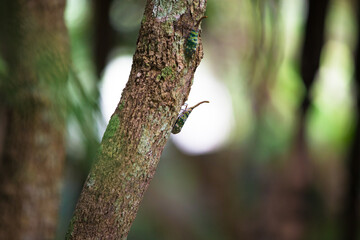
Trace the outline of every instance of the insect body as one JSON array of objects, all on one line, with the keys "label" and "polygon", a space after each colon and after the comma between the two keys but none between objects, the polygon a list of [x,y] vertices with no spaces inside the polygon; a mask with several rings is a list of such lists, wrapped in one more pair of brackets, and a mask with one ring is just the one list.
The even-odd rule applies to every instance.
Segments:
[{"label": "insect body", "polygon": [[207,16],[203,16],[203,17],[199,19],[197,23],[195,24],[194,29],[191,30],[186,42],[185,50],[185,54],[186,58],[191,59],[196,51],[197,45],[198,45],[199,27],[200,22],[205,18],[207,18]]},{"label": "insect body", "polygon": [[190,108],[184,108],[186,109],[182,111],[178,117],[172,129],[172,133],[175,134],[179,133],[181,130],[185,122],[192,111],[192,110],[198,106],[203,103],[209,103],[209,101],[203,101]]}]

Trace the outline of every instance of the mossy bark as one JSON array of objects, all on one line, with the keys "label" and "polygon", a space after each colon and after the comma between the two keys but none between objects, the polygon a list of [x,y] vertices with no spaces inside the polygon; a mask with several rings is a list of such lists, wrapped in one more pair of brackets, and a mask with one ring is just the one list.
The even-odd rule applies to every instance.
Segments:
[{"label": "mossy bark", "polygon": [[67,31],[63,19],[65,0],[48,1],[44,0],[18,1],[0,1],[0,38],[1,56],[6,64],[6,73],[1,71],[0,92],[0,141],[1,145],[0,150],[0,239],[53,239],[57,228],[60,188],[63,167],[65,155],[64,134],[64,100],[63,91],[67,77],[69,49],[67,39]]},{"label": "mossy bark", "polygon": [[102,141],[98,157],[87,179],[83,189],[67,234],[67,239],[126,239],[144,193],[153,177],[162,152],[181,107],[186,100],[189,93],[195,71],[203,55],[201,41],[193,59],[187,60],[184,55],[184,44],[190,30],[200,17],[204,15],[207,0],[183,0],[173,1],[148,0],[146,5],[130,76],[119,103],[110,121]]}]

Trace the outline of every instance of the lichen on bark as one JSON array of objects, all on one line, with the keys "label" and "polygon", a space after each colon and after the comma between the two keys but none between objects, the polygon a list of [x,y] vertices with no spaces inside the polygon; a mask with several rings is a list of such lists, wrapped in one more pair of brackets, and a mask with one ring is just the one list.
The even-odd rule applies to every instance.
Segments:
[{"label": "lichen on bark", "polygon": [[67,235],[67,239],[96,239],[100,238],[113,239],[125,239],[129,231],[144,193],[153,177],[162,152],[181,107],[186,100],[189,93],[195,71],[203,55],[201,41],[193,59],[187,61],[184,56],[184,42],[192,26],[205,13],[206,1],[172,0],[148,0],[146,5],[129,79],[101,143],[102,148],[85,184],[74,214],[72,225]]},{"label": "lichen on bark", "polygon": [[173,20],[177,19],[183,14],[186,12],[188,5],[187,7],[186,1],[170,0],[154,0],[153,11],[153,16],[161,20]]}]

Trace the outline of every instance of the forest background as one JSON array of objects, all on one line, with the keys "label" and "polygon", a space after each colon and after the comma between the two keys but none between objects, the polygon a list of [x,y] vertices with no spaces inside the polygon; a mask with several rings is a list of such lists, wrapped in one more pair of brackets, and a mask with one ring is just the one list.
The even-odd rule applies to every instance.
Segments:
[{"label": "forest background", "polygon": [[[204,57],[195,75],[188,101],[189,107],[205,99],[211,102],[196,109],[190,116],[181,133],[170,137],[162,154],[155,176],[147,190],[127,239],[281,239],[285,240],[308,239],[359,239],[360,130],[358,120],[360,109],[358,92],[360,80],[359,63],[360,6],[356,1],[346,0],[319,1],[241,0],[209,1],[207,3],[206,19],[202,21],[201,32]],[[31,25],[19,25],[11,10],[17,7],[4,2],[0,4],[0,161],[0,225],[9,229],[16,220],[12,210],[6,211],[11,194],[17,200],[12,203],[15,209],[24,204],[20,199],[29,199],[37,204],[31,205],[55,217],[59,205],[59,220],[51,224],[43,234],[46,239],[63,239],[84,183],[93,162],[107,124],[118,103],[129,76],[145,5],[145,0],[67,0],[65,5],[53,5],[54,14],[41,16],[59,23],[54,25],[45,23],[41,31],[34,31]],[[12,76],[35,75],[27,64],[13,65],[21,60],[31,62],[34,54],[15,40],[19,34],[21,41],[34,41],[33,48],[55,47],[61,55],[45,55],[37,59],[37,67],[45,70],[40,75],[44,81],[27,93],[33,80],[15,83]],[[7,163],[7,156],[34,155],[33,166],[42,165],[35,160],[46,155],[59,151],[49,166],[39,167],[44,176],[19,173],[26,163],[22,162]],[[31,139],[25,129],[33,129],[36,141],[45,142],[36,153],[32,147],[20,148],[19,142]],[[17,174],[23,176],[26,191],[15,193],[9,191]],[[18,109],[37,121],[30,128],[28,122],[22,122],[17,128],[16,113]],[[47,176],[53,176],[54,184],[61,188],[60,199],[51,187],[39,188]],[[46,205],[43,195],[52,195],[55,201]],[[44,107],[32,109],[33,102],[41,102]],[[46,137],[55,137],[55,143],[47,145]],[[34,15],[43,13],[34,6]],[[44,90],[48,93],[45,97],[37,93]],[[43,84],[49,78],[53,84]],[[52,120],[43,125],[44,118]],[[58,146],[64,146],[64,151],[59,150]]]}]

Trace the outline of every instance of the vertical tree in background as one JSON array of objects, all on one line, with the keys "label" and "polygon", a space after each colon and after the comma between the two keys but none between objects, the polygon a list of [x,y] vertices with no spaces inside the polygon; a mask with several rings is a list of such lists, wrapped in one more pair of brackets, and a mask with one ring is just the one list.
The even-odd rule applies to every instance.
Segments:
[{"label": "vertical tree in background", "polygon": [[40,0],[20,1],[0,1],[0,44],[1,56],[4,62],[1,74],[0,91],[0,224],[0,239],[50,239],[54,237],[57,224],[61,175],[64,162],[65,151],[64,144],[64,106],[65,98],[63,90],[66,82],[69,59],[68,54],[67,32],[63,19],[65,0],[56,0],[52,1]]},{"label": "vertical tree in background", "polygon": [[185,58],[184,51],[187,36],[196,23],[204,14],[206,7],[206,0],[195,0],[191,1],[183,0],[148,0],[146,5],[130,75],[127,85],[123,91],[121,99],[111,118],[103,137],[97,159],[87,179],[83,189],[67,234],[67,239],[95,239],[99,238],[116,239],[125,239],[129,231],[144,193],[153,177],[162,152],[181,107],[187,99],[193,79],[194,73],[203,55],[201,43],[192,59]]},{"label": "vertical tree in background", "polygon": [[356,12],[355,13],[357,16],[357,44],[354,57],[354,63],[355,69],[354,78],[355,109],[357,118],[355,123],[354,136],[352,144],[350,147],[349,156],[346,163],[346,171],[345,192],[343,208],[343,235],[339,237],[342,239],[354,240],[358,239],[359,231],[359,198],[360,176],[360,150],[359,146],[360,140],[360,124],[359,120],[360,116],[360,46],[360,4],[355,0],[356,8],[355,6]]},{"label": "vertical tree in background", "polygon": [[[311,89],[315,81],[317,72],[319,71],[321,52],[322,51],[325,39],[325,23],[329,2],[328,0],[320,1],[313,1],[309,0],[307,3],[308,7],[308,12],[304,35],[300,69],[300,73],[304,84],[305,90],[304,95],[300,109],[299,123],[296,135],[297,153],[297,163],[294,163],[298,169],[292,169],[295,173],[299,173],[296,185],[301,188],[306,187],[310,179],[308,179],[309,175],[309,152],[306,136],[306,119],[311,102]],[[300,194],[304,197],[305,193]]]},{"label": "vertical tree in background", "polygon": [[306,232],[306,228],[309,205],[308,206],[307,197],[311,184],[311,174],[312,162],[310,158],[309,148],[306,133],[308,112],[311,105],[311,89],[315,81],[320,64],[320,57],[324,42],[325,24],[329,1],[313,1],[309,0],[307,3],[307,14],[300,64],[300,73],[305,89],[304,95],[298,113],[297,125],[296,125],[292,147],[289,159],[286,163],[283,174],[276,173],[272,180],[277,184],[272,184],[265,204],[268,213],[265,228],[265,234],[266,238],[293,240],[303,239]]},{"label": "vertical tree in background", "polygon": [[325,37],[325,26],[329,0],[319,1],[314,1],[308,0],[307,18],[305,28],[301,59],[300,62],[300,74],[305,88],[305,92],[299,112],[299,120],[296,132],[293,152],[289,171],[289,187],[288,192],[289,198],[289,202],[293,199],[294,204],[290,205],[289,210],[291,213],[291,221],[293,221],[295,227],[297,224],[298,233],[296,237],[291,239],[301,239],[306,227],[306,217],[308,206],[306,200],[306,196],[309,189],[311,178],[311,162],[309,154],[309,148],[306,134],[307,118],[311,101],[311,89],[315,81],[317,73],[319,69],[321,52],[323,48]]},{"label": "vertical tree in background", "polygon": [[105,68],[108,55],[112,48],[114,44],[114,37],[115,33],[110,24],[110,8],[113,0],[96,0],[93,2],[94,8],[93,6],[94,16],[94,33],[95,31],[94,38],[95,36],[94,43],[94,58],[96,69],[97,76],[100,77],[102,72]]}]

